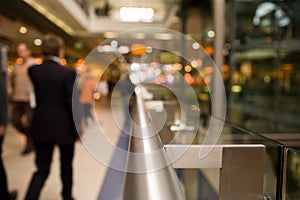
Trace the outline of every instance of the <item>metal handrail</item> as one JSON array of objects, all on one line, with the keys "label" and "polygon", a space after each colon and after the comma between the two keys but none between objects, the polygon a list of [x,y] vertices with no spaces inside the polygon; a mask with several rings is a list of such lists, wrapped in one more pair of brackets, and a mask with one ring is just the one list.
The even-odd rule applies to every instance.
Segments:
[{"label": "metal handrail", "polygon": [[166,152],[163,147],[163,144],[154,127],[151,123],[151,117],[144,103],[138,87],[135,89],[136,99],[136,105],[133,114],[133,122],[129,145],[129,150],[127,162],[127,172],[125,175],[125,179],[123,195],[123,200],[165,200],[169,199],[176,200],[184,200],[185,196],[175,171],[169,163]]}]

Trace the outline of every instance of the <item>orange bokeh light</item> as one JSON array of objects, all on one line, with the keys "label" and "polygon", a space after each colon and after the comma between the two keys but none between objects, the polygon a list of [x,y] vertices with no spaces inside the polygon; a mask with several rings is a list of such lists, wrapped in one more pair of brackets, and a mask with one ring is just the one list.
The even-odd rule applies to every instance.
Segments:
[{"label": "orange bokeh light", "polygon": [[223,64],[222,69],[224,72],[228,72],[229,70],[229,65],[224,65]]},{"label": "orange bokeh light", "polygon": [[211,46],[207,46],[205,47],[205,51],[206,51],[208,55],[213,55],[214,51],[213,47]]},{"label": "orange bokeh light", "polygon": [[21,64],[23,62],[23,58],[17,58],[16,61],[17,64]]},{"label": "orange bokeh light", "polygon": [[192,84],[196,81],[195,80],[191,75],[192,74],[186,73],[184,76],[185,79],[187,83]]},{"label": "orange bokeh light", "polygon": [[43,60],[42,58],[35,58],[36,63],[38,64],[42,64]]},{"label": "orange bokeh light", "polygon": [[66,58],[65,60],[64,58],[60,60],[61,65],[65,66],[67,63]]},{"label": "orange bokeh light", "polygon": [[143,44],[132,44],[131,47],[131,53],[135,55],[141,55],[146,53],[146,46]]}]

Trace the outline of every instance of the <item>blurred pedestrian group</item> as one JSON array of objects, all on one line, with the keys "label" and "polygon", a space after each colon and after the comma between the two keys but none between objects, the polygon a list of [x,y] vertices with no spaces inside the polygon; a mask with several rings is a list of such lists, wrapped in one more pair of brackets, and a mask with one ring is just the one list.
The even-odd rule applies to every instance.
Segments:
[{"label": "blurred pedestrian group", "polygon": [[[60,155],[62,190],[61,195],[64,200],[69,200],[73,199],[72,193],[73,173],[72,161],[73,162],[75,142],[80,139],[79,135],[81,124],[81,105],[84,105],[84,119],[92,118],[91,109],[92,97],[93,91],[96,87],[96,81],[87,73],[82,89],[83,94],[74,86],[77,74],[73,68],[64,66],[60,62],[64,55],[64,43],[61,37],[54,34],[46,34],[42,40],[41,51],[42,63],[37,63],[35,58],[31,57],[31,52],[28,46],[24,43],[20,43],[17,47],[17,52],[19,57],[11,73],[7,74],[7,55],[6,48],[0,44],[1,55],[0,78],[0,183],[0,200],[11,200],[17,198],[17,191],[9,191],[5,169],[2,159],[2,144],[4,139],[5,131],[10,119],[14,128],[25,137],[25,143],[21,155],[24,156],[32,152],[35,152],[35,159],[36,171],[33,173],[26,193],[25,200],[35,200],[39,199],[40,193],[49,174],[54,147],[58,147]],[[77,108],[74,114],[74,106]]]}]

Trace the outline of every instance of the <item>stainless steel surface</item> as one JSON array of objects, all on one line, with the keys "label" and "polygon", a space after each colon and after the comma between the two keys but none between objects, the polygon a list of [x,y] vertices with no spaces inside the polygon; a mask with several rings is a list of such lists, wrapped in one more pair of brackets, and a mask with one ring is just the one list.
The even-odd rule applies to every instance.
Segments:
[{"label": "stainless steel surface", "polygon": [[190,168],[188,169],[195,168],[221,168],[222,166],[222,154],[223,146],[214,146],[209,153],[205,157],[201,158],[200,159],[199,154],[200,148],[209,148],[208,146],[194,145],[174,145],[170,144],[172,145],[166,145],[164,146],[166,150],[168,157],[170,161],[175,161],[171,164],[175,168]]},{"label": "stainless steel surface", "polygon": [[125,178],[125,183],[123,197],[124,200],[165,200],[169,199],[176,200],[181,200],[186,198],[181,187],[180,183],[174,170],[169,163],[162,142],[151,123],[151,119],[149,114],[140,95],[138,87],[136,90],[137,105],[134,114],[134,123],[130,138],[127,166],[127,172]]},{"label": "stainless steel surface", "polygon": [[265,149],[264,145],[248,145],[234,146],[227,148],[223,148],[223,158],[221,171],[220,178],[220,186],[219,199],[222,200],[242,199],[245,200],[261,200],[263,197],[263,189],[265,162]]},{"label": "stainless steel surface", "polygon": [[[175,168],[193,168],[197,169],[210,168],[220,168],[219,187],[219,200],[231,200],[235,199],[252,200],[259,200],[263,199],[263,185],[264,181],[265,159],[266,154],[264,145],[258,144],[222,145],[216,145],[211,148],[211,146],[199,145],[174,145],[170,144],[165,146],[169,160],[175,160],[171,165]],[[199,152],[205,148],[210,149],[210,152],[204,157],[199,157]]]}]

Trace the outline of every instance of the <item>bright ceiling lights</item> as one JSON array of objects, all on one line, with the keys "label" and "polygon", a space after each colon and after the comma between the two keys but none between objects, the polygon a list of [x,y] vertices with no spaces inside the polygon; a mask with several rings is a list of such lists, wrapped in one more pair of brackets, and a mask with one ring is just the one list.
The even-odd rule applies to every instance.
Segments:
[{"label": "bright ceiling lights", "polygon": [[28,33],[27,32],[27,28],[23,26],[22,25],[19,29],[19,33],[24,34]]},{"label": "bright ceiling lights", "polygon": [[215,36],[215,32],[212,30],[211,30],[207,32],[207,36],[210,38],[214,38]]},{"label": "bright ceiling lights", "polygon": [[41,46],[42,42],[42,40],[38,38],[34,40],[34,45],[37,46]]},{"label": "bright ceiling lights", "polygon": [[169,33],[155,33],[154,36],[155,39],[160,40],[172,40],[173,39],[173,35]]},{"label": "bright ceiling lights", "polygon": [[154,16],[154,9],[152,8],[147,8],[129,7],[122,7],[120,10],[120,17],[122,21],[131,22],[153,22]]}]

